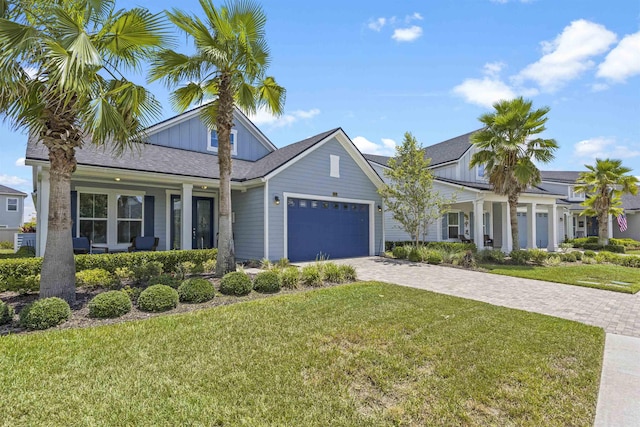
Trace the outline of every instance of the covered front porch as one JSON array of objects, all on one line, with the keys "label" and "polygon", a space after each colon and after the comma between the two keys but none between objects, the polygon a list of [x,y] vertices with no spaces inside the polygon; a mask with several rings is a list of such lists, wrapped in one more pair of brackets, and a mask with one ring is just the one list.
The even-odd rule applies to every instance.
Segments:
[{"label": "covered front porch", "polygon": [[[511,233],[511,221],[508,205],[506,198],[492,194],[479,195],[475,200],[463,201],[452,204],[449,212],[439,219],[437,226],[439,241],[470,241],[476,244],[478,249],[491,248],[500,249],[504,252],[511,252],[514,246]],[[565,226],[570,220],[570,212],[560,205],[556,204],[556,196],[536,196],[522,195],[519,201],[517,218],[519,234],[519,248],[543,248],[549,251],[556,251],[559,243],[565,234]]]}]

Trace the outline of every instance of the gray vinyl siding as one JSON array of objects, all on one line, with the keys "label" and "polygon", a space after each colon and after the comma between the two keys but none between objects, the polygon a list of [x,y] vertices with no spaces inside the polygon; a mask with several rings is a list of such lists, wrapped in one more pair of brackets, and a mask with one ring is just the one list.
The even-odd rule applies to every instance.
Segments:
[{"label": "gray vinyl siding", "polygon": [[434,167],[431,172],[436,176],[456,180],[458,179],[457,172],[457,164],[453,164],[451,165],[444,166],[438,167]]},{"label": "gray vinyl siding", "polygon": [[[0,197],[0,225],[5,226],[9,229],[15,229],[19,228],[22,224],[24,203],[24,196],[18,195],[6,195],[2,194]],[[7,211],[7,199],[17,199],[17,211]]]},{"label": "gray vinyl siding", "polygon": [[[154,236],[159,238],[158,250],[162,250],[166,248],[166,224],[167,220],[166,215],[166,193],[164,188],[137,186],[125,186],[103,183],[99,183],[87,181],[77,181],[73,180],[71,184],[71,190],[74,191],[79,187],[114,190],[121,190],[123,194],[128,194],[134,192],[143,192],[147,196],[154,196]],[[113,247],[115,242],[109,242],[110,247]],[[109,227],[112,223],[110,217]]]},{"label": "gray vinyl siding", "polygon": [[502,203],[493,203],[493,232],[494,248],[502,248]]},{"label": "gray vinyl siding", "polygon": [[[164,146],[186,150],[207,153],[216,156],[215,152],[207,150],[209,137],[207,129],[198,116],[191,119],[178,123],[149,136],[149,143]],[[248,129],[241,125],[236,125],[233,129],[237,130],[238,146],[238,154],[232,157],[245,160],[254,161],[263,157],[270,152]]]},{"label": "gray vinyl siding", "polygon": [[[384,218],[385,240],[388,241],[402,241],[411,240],[411,236],[403,230],[402,226],[394,219],[391,211],[384,209]],[[378,174],[386,183],[390,180],[384,176],[384,171],[387,169],[377,164],[372,164],[372,166]]]},{"label": "gray vinyl siding", "polygon": [[[375,221],[374,232],[374,253],[378,254],[384,251],[384,245],[382,239],[382,213],[377,212],[377,206],[383,204],[375,185],[336,139],[332,139],[281,172],[269,180],[268,186],[270,201],[277,195],[283,200],[283,192],[329,197],[335,192],[342,198],[369,200],[374,202],[374,217]],[[285,202],[278,205],[268,202],[269,228],[269,258],[273,260],[281,258],[284,253],[284,216]],[[330,177],[330,155],[336,155],[340,157],[340,178]]]},{"label": "gray vinyl siding", "polygon": [[233,225],[236,256],[239,260],[249,260],[254,259],[259,260],[264,258],[264,187],[249,188],[246,192],[236,191],[232,191],[232,204],[235,215],[235,222]]}]

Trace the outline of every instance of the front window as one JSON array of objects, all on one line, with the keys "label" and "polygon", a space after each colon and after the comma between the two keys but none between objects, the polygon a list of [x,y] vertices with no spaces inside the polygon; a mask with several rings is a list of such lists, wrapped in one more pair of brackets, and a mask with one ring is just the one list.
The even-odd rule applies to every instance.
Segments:
[{"label": "front window", "polygon": [[94,243],[107,243],[108,215],[108,194],[103,194],[80,193],[79,198],[79,235],[87,238]]},{"label": "front window", "polygon": [[477,174],[477,178],[480,179],[484,179],[485,175],[485,165],[483,164],[478,164],[476,167]]},{"label": "front window", "polygon": [[578,192],[574,189],[576,188],[572,186],[570,187],[569,188],[569,196],[570,200],[585,200],[585,193],[583,192]]},{"label": "front window", "polygon": [[[218,151],[218,136],[216,130],[210,130],[208,138],[209,138],[207,150],[211,151],[216,152]],[[231,155],[237,155],[237,130],[233,129],[232,128],[230,137],[231,143]]]},{"label": "front window", "polygon": [[143,201],[143,196],[125,195],[117,195],[117,243],[127,243],[131,242],[132,238],[138,236],[142,235]]},{"label": "front window", "polygon": [[458,238],[459,234],[460,234],[459,229],[459,217],[458,213],[449,213],[448,216],[448,238],[453,239]]},{"label": "front window", "polygon": [[18,210],[18,199],[16,198],[8,198],[7,201],[7,211],[12,212],[17,212]]}]

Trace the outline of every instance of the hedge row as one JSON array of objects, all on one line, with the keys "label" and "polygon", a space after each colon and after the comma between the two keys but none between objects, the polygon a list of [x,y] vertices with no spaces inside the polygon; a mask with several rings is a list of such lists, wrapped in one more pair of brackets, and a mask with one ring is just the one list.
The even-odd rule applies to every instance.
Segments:
[{"label": "hedge row", "polygon": [[[190,262],[200,265],[209,260],[217,258],[217,249],[203,249],[199,250],[187,250],[144,252],[108,254],[80,255],[75,256],[76,272],[100,268],[114,274],[118,268],[127,268],[132,270],[140,266],[153,261],[161,263],[164,271],[168,273],[176,272],[182,262]],[[28,276],[36,276],[40,273],[43,259],[39,257],[0,260],[0,281],[14,279],[22,280]]]},{"label": "hedge row", "polygon": [[[424,247],[428,249],[443,250],[447,252],[465,252],[469,250],[476,252],[478,247],[473,243],[449,242],[441,241],[443,242],[421,242],[421,247]],[[400,241],[390,242],[388,240],[385,244],[385,251],[392,251],[395,247],[411,246],[415,245],[415,241]]]}]

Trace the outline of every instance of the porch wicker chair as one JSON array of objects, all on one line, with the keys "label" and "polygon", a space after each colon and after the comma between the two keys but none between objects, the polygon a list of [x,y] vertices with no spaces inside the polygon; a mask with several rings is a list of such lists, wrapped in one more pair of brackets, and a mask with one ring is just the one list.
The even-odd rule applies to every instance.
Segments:
[{"label": "porch wicker chair", "polygon": [[489,246],[493,247],[494,242],[492,238],[489,235],[485,234],[484,237],[484,246]]},{"label": "porch wicker chair", "polygon": [[459,234],[458,236],[459,240],[463,243],[473,243],[473,241],[472,240],[465,237],[465,235]]},{"label": "porch wicker chair", "polygon": [[128,252],[149,251],[156,251],[157,247],[159,243],[159,238],[150,236],[134,236],[131,240],[131,246],[128,247]]}]

